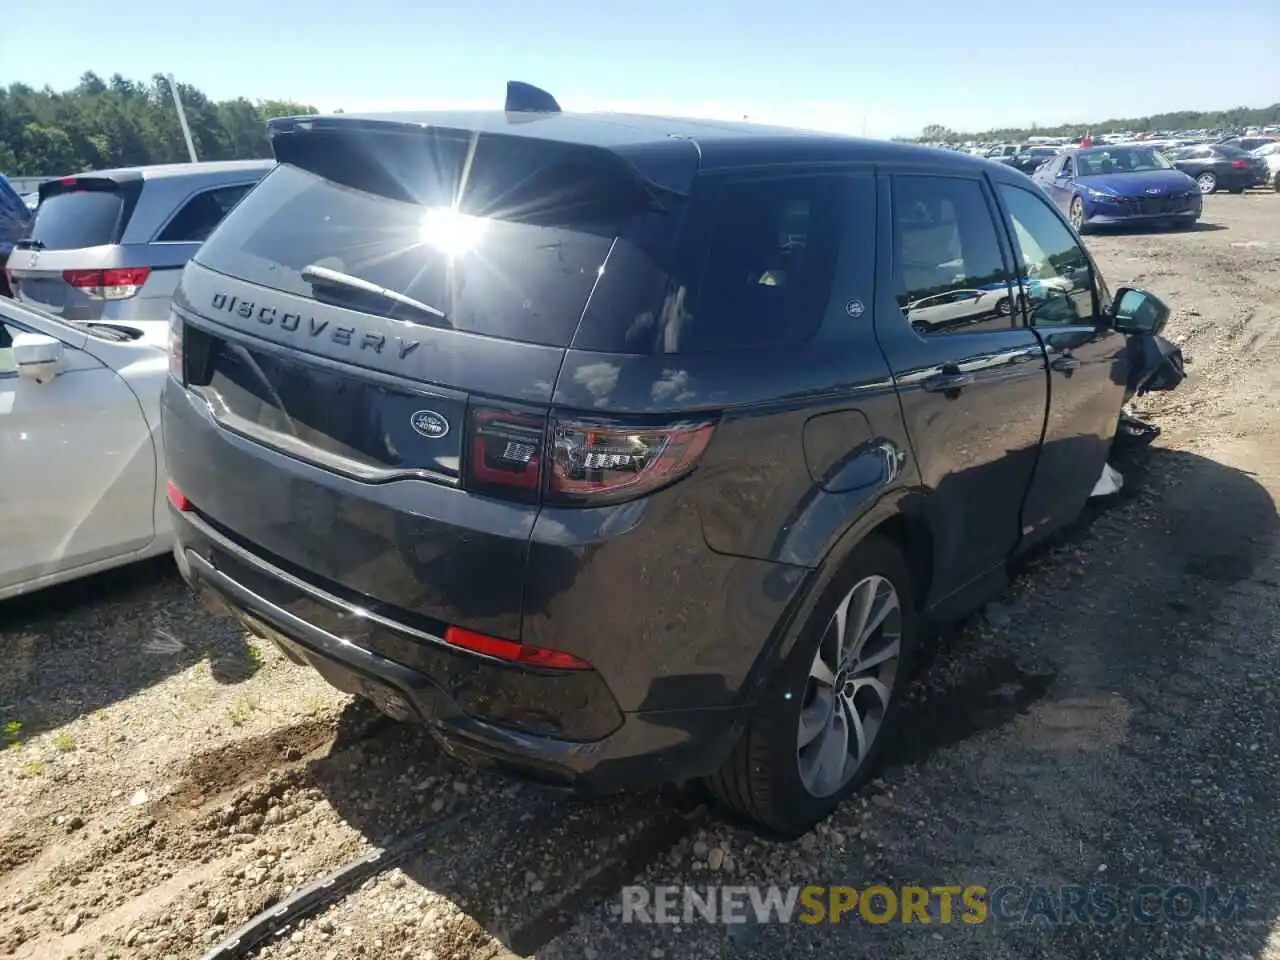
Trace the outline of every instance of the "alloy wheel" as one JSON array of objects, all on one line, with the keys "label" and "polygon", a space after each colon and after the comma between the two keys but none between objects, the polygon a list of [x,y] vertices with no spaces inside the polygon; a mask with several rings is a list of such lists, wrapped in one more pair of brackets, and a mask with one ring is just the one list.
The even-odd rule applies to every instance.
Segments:
[{"label": "alloy wheel", "polygon": [[1217,184],[1216,177],[1211,173],[1206,172],[1197,177],[1197,182],[1199,189],[1202,194],[1208,194],[1212,193],[1216,190]]},{"label": "alloy wheel", "polygon": [[797,759],[801,781],[811,796],[822,798],[836,793],[851,780],[876,742],[887,713],[901,659],[902,611],[897,591],[888,579],[874,574],[858,581],[843,599],[828,624],[811,664],[798,725]]},{"label": "alloy wheel", "polygon": [[1084,219],[1083,203],[1079,197],[1073,199],[1070,208],[1070,213],[1069,217],[1072,225],[1078,232],[1083,225]]}]

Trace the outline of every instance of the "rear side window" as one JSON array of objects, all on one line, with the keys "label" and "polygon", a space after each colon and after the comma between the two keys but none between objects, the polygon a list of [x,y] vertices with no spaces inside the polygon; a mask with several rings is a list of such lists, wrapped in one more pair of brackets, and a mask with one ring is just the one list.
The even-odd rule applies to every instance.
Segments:
[{"label": "rear side window", "polygon": [[893,179],[893,268],[898,304],[916,332],[927,336],[1012,329],[1015,304],[998,237],[996,225],[980,182],[966,179],[922,176],[900,176]]},{"label": "rear side window", "polygon": [[443,313],[453,329],[519,341],[567,346],[616,236],[645,211],[648,199],[613,182],[594,158],[552,157],[537,149],[494,144],[482,138],[472,147],[439,139],[400,140],[357,152],[362,144],[334,144],[301,157],[308,169],[290,162],[291,153],[230,213],[202,247],[196,259],[213,269],[269,287],[375,313],[368,303],[340,302],[334,289],[314,286],[302,277],[303,269],[314,265],[402,294]]},{"label": "rear side window", "polygon": [[163,229],[157,238],[157,242],[203,242],[213,230],[249,189],[250,185],[241,184],[203,191],[188,200]]},{"label": "rear side window", "polygon": [[819,326],[828,302],[845,226],[859,200],[866,206],[865,219],[870,222],[870,179],[817,175],[703,183],[691,197],[677,236],[621,237],[593,297],[574,345],[577,349],[646,354],[687,354],[745,347],[789,346],[808,340]]},{"label": "rear side window", "polygon": [[112,181],[95,181],[93,186],[53,190],[43,195],[32,222],[27,236],[42,249],[60,250],[99,246],[118,242],[125,209],[125,199]]}]

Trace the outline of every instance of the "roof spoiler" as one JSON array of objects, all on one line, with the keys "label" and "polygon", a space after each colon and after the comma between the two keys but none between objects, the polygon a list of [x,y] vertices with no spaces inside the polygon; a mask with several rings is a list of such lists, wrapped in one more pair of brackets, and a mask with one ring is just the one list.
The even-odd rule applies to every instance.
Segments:
[{"label": "roof spoiler", "polygon": [[530,84],[519,81],[508,81],[506,91],[504,110],[509,113],[562,113],[558,103],[550,93]]}]

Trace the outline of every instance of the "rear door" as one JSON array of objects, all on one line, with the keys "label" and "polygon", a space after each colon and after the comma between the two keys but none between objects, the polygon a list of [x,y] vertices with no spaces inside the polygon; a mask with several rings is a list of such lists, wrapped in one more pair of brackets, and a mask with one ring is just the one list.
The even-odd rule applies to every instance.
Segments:
[{"label": "rear door", "polygon": [[117,246],[143,186],[140,176],[120,178],[87,176],[62,178],[41,185],[39,206],[23,238],[16,244],[8,265],[16,298],[72,322],[101,320],[104,306],[114,294],[103,290],[102,269],[121,266]]},{"label": "rear door", "polygon": [[[876,334],[892,369],[922,481],[933,493],[939,598],[947,596],[1001,564],[1019,543],[1019,508],[1032,478],[1046,413],[1047,382],[1043,349],[1033,332],[1014,321],[1009,310],[1016,283],[989,187],[983,178],[905,173],[881,179],[880,228],[882,274],[877,287]],[[973,309],[937,330],[914,317],[909,305],[958,289],[1002,287],[1003,296],[972,301]]]},{"label": "rear door", "polygon": [[1070,522],[1079,514],[1102,472],[1117,425],[1126,387],[1128,368],[1125,338],[1112,329],[1107,315],[1109,298],[1088,255],[1061,216],[1036,191],[1003,182],[996,187],[1022,270],[1025,309],[1020,320],[1043,341],[1049,367],[1049,408],[1042,450],[1023,512],[1023,532],[1030,542]]}]

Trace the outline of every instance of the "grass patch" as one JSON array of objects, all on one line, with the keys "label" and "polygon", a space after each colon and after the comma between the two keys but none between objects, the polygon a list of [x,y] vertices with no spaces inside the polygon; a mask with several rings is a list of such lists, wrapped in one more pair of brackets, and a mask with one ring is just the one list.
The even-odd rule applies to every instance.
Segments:
[{"label": "grass patch", "polygon": [[77,744],[73,735],[68,731],[62,730],[53,735],[52,742],[55,748],[60,752],[69,752],[73,751],[77,748]]}]

